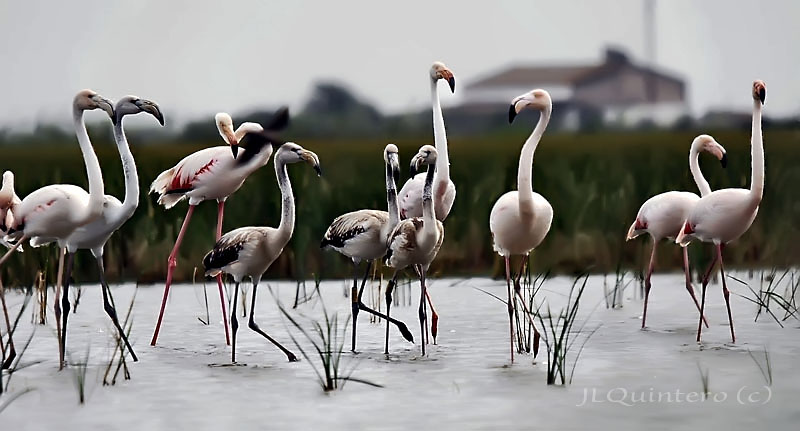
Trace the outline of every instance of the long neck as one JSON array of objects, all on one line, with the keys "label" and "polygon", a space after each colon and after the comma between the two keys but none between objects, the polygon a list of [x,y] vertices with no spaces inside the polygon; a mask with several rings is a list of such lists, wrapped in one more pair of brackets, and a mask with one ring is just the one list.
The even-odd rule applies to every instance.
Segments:
[{"label": "long neck", "polygon": [[699,164],[699,152],[697,148],[692,144],[689,155],[689,164],[691,173],[694,180],[700,192],[701,196],[705,196],[711,192],[709,184],[704,177],[700,169]]},{"label": "long neck", "polygon": [[449,172],[449,161],[446,132],[441,108],[439,98],[437,80],[431,80],[431,95],[433,119],[434,137],[434,142],[438,155],[436,163],[437,184],[445,185],[450,181]]},{"label": "long neck", "polygon": [[536,126],[522,148],[518,170],[518,186],[519,206],[520,214],[525,214],[533,217],[534,210],[533,201],[532,178],[532,166],[534,153],[550,119],[551,112],[551,108],[547,107],[541,111],[540,117]]},{"label": "long neck", "polygon": [[759,101],[754,100],[753,114],[752,119],[751,153],[752,165],[751,189],[750,193],[753,200],[760,202],[763,194],[764,184],[764,155],[763,140],[761,128],[761,112],[762,108]]},{"label": "long neck", "polygon": [[89,186],[89,198],[88,205],[79,213],[73,216],[76,221],[81,222],[88,221],[101,214],[103,206],[104,196],[104,188],[101,170],[97,157],[93,149],[87,132],[83,116],[83,111],[78,109],[73,109],[73,116],[74,125],[77,137],[86,167]]},{"label": "long neck", "polygon": [[129,218],[137,208],[139,199],[139,189],[137,169],[133,156],[130,150],[122,124],[124,117],[120,117],[113,130],[115,140],[121,160],[125,182],[125,194],[120,217]]},{"label": "long neck", "polygon": [[276,158],[275,163],[276,174],[282,198],[281,218],[279,226],[277,230],[278,232],[277,238],[284,246],[292,236],[295,223],[295,204],[290,180],[287,173],[286,163],[279,158]]},{"label": "long neck", "polygon": [[393,176],[393,170],[390,164],[386,163],[386,179],[387,203],[389,218],[389,229],[393,229],[399,221],[399,210],[397,200],[397,192],[395,182]]},{"label": "long neck", "polygon": [[432,185],[435,172],[434,166],[428,165],[422,198],[423,212],[423,218],[430,223],[425,223],[425,226],[433,226],[435,222],[435,213],[432,201]]}]

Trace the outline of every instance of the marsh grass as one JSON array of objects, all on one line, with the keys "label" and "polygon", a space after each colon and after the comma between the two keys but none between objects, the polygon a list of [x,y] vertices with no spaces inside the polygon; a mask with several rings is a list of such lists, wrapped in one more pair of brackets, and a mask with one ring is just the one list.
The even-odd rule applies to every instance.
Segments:
[{"label": "marsh grass", "polygon": [[701,383],[703,394],[703,399],[706,400],[710,394],[710,388],[709,384],[710,380],[709,378],[710,374],[708,368],[703,369],[700,363],[697,361],[697,367],[699,372]]},{"label": "marsh grass", "polygon": [[[200,316],[196,318],[204,325],[210,325],[210,314],[209,310],[208,297],[206,283],[206,279],[207,278],[203,277],[202,287],[203,297],[203,301],[202,305],[205,311],[205,321]],[[196,284],[197,267],[194,267],[192,278],[192,285],[195,286]]]},{"label": "marsh grass", "polygon": [[759,361],[750,349],[748,349],[748,353],[752,360],[754,361],[765,380],[765,381],[770,387],[773,383],[773,370],[770,355],[768,350],[765,345],[763,350],[764,356],[764,365]]},{"label": "marsh grass", "polygon": [[69,351],[66,353],[68,358],[75,388],[79,403],[81,405],[85,403],[87,395],[86,390],[86,381],[88,369],[90,353],[90,346],[88,343],[87,345],[85,353],[81,361],[73,361],[73,357]]},{"label": "marsh grass", "polygon": [[615,272],[614,277],[613,286],[609,287],[608,278],[608,273],[604,277],[603,289],[604,291],[604,297],[606,308],[615,309],[622,308],[623,306],[624,292],[631,282],[635,281],[634,276],[627,280],[626,279],[628,272],[622,268],[621,263],[618,263]]},{"label": "marsh grass", "polygon": [[[547,384],[552,385],[558,383],[562,385],[571,384],[577,364],[587,342],[599,328],[599,326],[589,331],[584,330],[589,319],[585,319],[576,327],[581,299],[586,287],[589,275],[588,273],[575,278],[571,286],[566,304],[554,318],[554,313],[549,304],[543,312],[541,304],[537,309],[536,314],[542,328],[542,338],[546,347],[548,360],[547,367]],[[570,366],[570,352],[575,353]],[[581,340],[579,345],[574,344]]]},{"label": "marsh grass", "polygon": [[[9,312],[3,291],[2,282],[0,282],[0,298],[2,298],[3,313],[6,318],[6,329],[5,333],[0,335],[0,351],[2,358],[0,370],[0,396],[8,392],[12,378],[19,371],[33,365],[40,363],[42,361],[27,362],[23,364],[22,360],[35,334],[35,327],[31,332],[19,351],[17,351],[13,339],[19,323],[25,311],[29,305],[33,295],[32,289],[27,289],[25,295],[14,319],[12,325],[9,317]],[[12,395],[10,400],[4,401],[4,406],[0,407],[0,411],[17,397]],[[29,390],[25,389],[21,392],[25,393]]]},{"label": "marsh grass", "polygon": [[[114,385],[121,370],[122,371],[124,380],[130,380],[131,376],[127,363],[127,350],[123,339],[113,326],[110,331],[113,335],[115,346],[106,368],[103,378],[103,386]],[[130,334],[133,326],[132,313],[138,291],[138,282],[136,288],[127,309],[125,317],[121,325],[127,336],[130,340]],[[109,292],[109,298],[116,309],[113,298]],[[110,374],[112,369],[114,369],[114,373]]]},{"label": "marsh grass", "polygon": [[310,323],[311,329],[306,329],[306,326],[297,319],[279,302],[279,308],[286,321],[312,346],[313,350],[308,349],[291,330],[288,330],[291,339],[302,355],[315,372],[319,384],[325,392],[343,389],[346,382],[352,381],[376,387],[383,387],[382,385],[365,380],[353,377],[353,373],[358,363],[354,363],[348,367],[342,363],[347,328],[350,318],[345,319],[344,323],[340,326],[338,314],[330,314],[325,306],[324,302],[320,296],[320,302],[323,314],[323,321],[306,318]]},{"label": "marsh grass", "polygon": [[[800,320],[800,311],[797,307],[796,294],[800,286],[794,270],[786,269],[778,277],[778,270],[774,268],[765,276],[763,270],[759,279],[760,285],[758,291],[754,290],[748,283],[732,275],[727,275],[727,277],[745,286],[750,292],[750,296],[735,294],[738,296],[756,305],[756,310],[754,321],[757,322],[762,313],[767,314],[783,329],[784,322],[791,317]],[[776,305],[775,309],[783,310],[783,317],[778,317],[773,310],[772,305]],[[786,281],[782,294],[778,289],[785,280]]]}]

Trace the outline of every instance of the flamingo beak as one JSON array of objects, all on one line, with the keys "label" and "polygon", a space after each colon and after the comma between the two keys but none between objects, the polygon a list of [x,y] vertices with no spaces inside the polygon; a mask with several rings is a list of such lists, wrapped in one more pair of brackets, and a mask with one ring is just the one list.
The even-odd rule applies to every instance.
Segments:
[{"label": "flamingo beak", "polygon": [[226,139],[231,147],[232,154],[234,159],[237,159],[239,147],[238,142],[231,128],[226,127],[224,133]]},{"label": "flamingo beak", "polygon": [[727,162],[728,160],[727,155],[725,152],[720,159],[721,164],[723,168],[726,168],[727,166]]},{"label": "flamingo beak", "polygon": [[517,112],[514,104],[513,104],[509,106],[508,117],[509,124],[512,124],[517,114]]},{"label": "flamingo beak", "polygon": [[759,90],[758,95],[759,95],[759,99],[762,105],[764,105],[766,96],[766,89],[763,87],[762,86]]},{"label": "flamingo beak", "polygon": [[322,176],[322,173],[320,163],[318,156],[314,153],[305,149],[301,154],[301,156],[305,161],[311,165],[317,174],[318,178]]},{"label": "flamingo beak", "polygon": [[451,93],[455,93],[455,80],[454,76],[451,75],[448,79],[448,83],[451,90]]},{"label": "flamingo beak", "polygon": [[116,125],[117,121],[114,109],[113,104],[110,100],[103,97],[99,95],[96,95],[91,98],[95,103],[96,107],[102,110],[107,113],[111,120],[112,124]]}]

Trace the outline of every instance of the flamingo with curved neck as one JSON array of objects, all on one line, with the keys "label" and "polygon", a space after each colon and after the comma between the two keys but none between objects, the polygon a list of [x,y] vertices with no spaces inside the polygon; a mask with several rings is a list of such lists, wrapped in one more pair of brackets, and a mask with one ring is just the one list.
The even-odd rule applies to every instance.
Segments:
[{"label": "flamingo with curved neck", "polygon": [[[649,234],[653,240],[650,261],[645,279],[645,293],[642,320],[642,329],[646,326],[647,309],[651,284],[651,277],[655,267],[657,243],[663,239],[676,237],[694,205],[700,200],[700,196],[692,192],[678,191],[669,191],[652,197],[642,204],[633,223],[628,230],[626,241],[645,233]],[[690,149],[689,158],[690,171],[702,197],[711,193],[710,187],[699,166],[699,152],[704,151],[709,152],[719,159],[725,168],[727,160],[725,148],[708,135],[699,135],[693,141]],[[688,262],[688,249],[682,248],[683,266],[685,277],[685,285],[699,313],[701,308],[692,285]],[[703,318],[704,323],[708,325],[707,321]]]},{"label": "flamingo with curved neck", "polygon": [[[85,190],[78,186],[63,184],[45,186],[24,197],[15,212],[13,225],[8,229],[8,236],[17,243],[0,259],[0,267],[5,262],[13,251],[29,238],[34,242],[56,241],[61,249],[71,251],[66,240],[76,229],[91,222],[103,214],[104,188],[100,166],[87,132],[84,120],[84,112],[88,110],[101,109],[107,113],[114,123],[116,120],[112,103],[92,90],[81,90],[73,100],[73,123],[86,168],[89,185],[88,199]],[[64,325],[69,309],[68,289],[64,289],[61,298],[61,306],[64,311],[62,317]],[[63,347],[67,331],[62,331],[60,339],[61,345],[60,369],[64,366]]]},{"label": "flamingo with curved neck", "polygon": [[[511,282],[510,257],[514,255],[528,256],[531,251],[540,244],[550,230],[553,214],[552,207],[544,197],[533,191],[532,184],[532,164],[535,151],[548,124],[552,113],[552,102],[548,91],[537,89],[519,96],[512,100],[509,110],[509,123],[513,122],[515,116],[525,108],[537,109],[541,113],[538,122],[522,148],[518,168],[518,190],[505,193],[497,200],[490,213],[489,224],[494,243],[494,250],[504,258],[506,273],[511,354],[511,362],[514,362],[514,334],[513,317],[515,310],[514,294],[521,297],[519,279],[523,272],[526,259],[522,259],[520,269],[514,280],[514,293],[512,293]],[[524,300],[520,302],[526,307]]]},{"label": "flamingo with curved neck", "polygon": [[[285,354],[290,362],[297,361],[297,357],[277,341],[261,330],[254,320],[257,289],[260,279],[270,266],[280,255],[292,236],[295,224],[295,203],[291,183],[287,171],[287,164],[305,162],[313,166],[318,175],[321,175],[319,160],[316,154],[288,141],[275,152],[275,170],[281,192],[282,201],[280,222],[278,228],[255,226],[238,228],[223,235],[202,261],[208,276],[216,276],[224,272],[232,275],[235,281],[234,296],[231,313],[232,343],[232,362],[236,362],[235,358],[238,324],[236,309],[238,301],[239,285],[244,277],[250,277],[253,284],[251,304],[248,327],[271,342]],[[253,139],[261,140],[266,146],[270,140],[262,134],[254,134]]]},{"label": "flamingo with curved neck", "polygon": [[[676,240],[684,248],[695,239],[704,242],[712,242],[716,248],[716,253],[703,278],[702,283],[701,316],[704,309],[706,289],[709,277],[717,262],[719,262],[723,288],[723,296],[726,303],[732,343],[736,340],[730,305],[730,293],[727,287],[724,271],[722,252],[725,245],[737,239],[748,230],[755,218],[763,195],[764,183],[764,153],[761,120],[762,109],[766,96],[766,86],[763,81],[757,80],[753,82],[751,95],[753,102],[751,141],[751,184],[750,189],[733,188],[716,190],[703,197],[697,202],[684,223]],[[696,341],[700,342],[702,330],[702,319],[698,327]]]}]

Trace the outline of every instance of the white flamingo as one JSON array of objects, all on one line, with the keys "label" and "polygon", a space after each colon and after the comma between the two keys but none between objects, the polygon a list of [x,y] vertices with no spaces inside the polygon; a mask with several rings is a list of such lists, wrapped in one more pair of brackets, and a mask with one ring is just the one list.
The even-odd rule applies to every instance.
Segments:
[{"label": "white flamingo", "polygon": [[[235,283],[233,305],[230,318],[233,332],[232,362],[236,362],[235,357],[236,341],[238,326],[236,311],[240,283],[244,277],[250,277],[253,285],[251,306],[249,316],[249,328],[266,338],[283,352],[291,362],[297,361],[297,357],[258,327],[254,319],[257,289],[261,277],[281,253],[291,238],[295,223],[295,204],[290,180],[286,168],[287,164],[306,162],[312,165],[318,175],[322,175],[317,155],[294,143],[286,142],[275,152],[274,163],[282,198],[282,208],[280,224],[277,228],[255,226],[238,228],[223,235],[208,254],[204,257],[203,262],[207,275],[215,276],[224,272],[233,276]],[[251,140],[260,140],[263,146],[269,146],[269,141],[264,135],[255,134]]]},{"label": "white flamingo", "polygon": [[[365,283],[371,267],[372,260],[385,256],[388,248],[389,236],[399,221],[399,215],[395,180],[399,175],[398,148],[393,144],[389,144],[385,147],[384,156],[388,211],[362,209],[344,214],[336,218],[328,228],[321,242],[321,247],[330,247],[352,260],[354,268],[354,277],[351,292],[351,303],[353,321],[352,340],[352,352],[356,347],[356,324],[359,310],[363,310],[382,318],[387,319],[396,325],[406,340],[413,342],[413,336],[404,323],[369,308],[361,300]],[[358,265],[363,260],[367,260],[367,266],[360,292],[357,287],[358,277]]]},{"label": "white flamingo", "polygon": [[[111,102],[91,90],[82,90],[73,99],[73,123],[86,167],[89,185],[89,194],[79,186],[60,184],[46,186],[32,192],[23,199],[14,213],[14,224],[9,227],[8,234],[16,243],[0,260],[0,267],[13,251],[29,238],[43,242],[57,241],[61,249],[74,254],[75,249],[69,249],[66,240],[76,229],[93,221],[103,214],[104,188],[100,166],[91,144],[85,125],[83,115],[86,110],[103,109],[115,123],[114,111]],[[63,332],[61,330],[60,349],[60,369],[64,364],[64,348],[66,336],[66,320],[70,308],[68,296],[68,289],[64,289],[61,299]]]},{"label": "white flamingo", "polygon": [[[66,240],[68,254],[67,259],[66,274],[63,278],[65,291],[68,290],[75,252],[80,249],[90,250],[95,258],[98,267],[103,297],[104,309],[111,319],[134,361],[138,359],[119,323],[115,307],[109,299],[111,293],[105,279],[103,259],[104,247],[109,238],[133,215],[139,203],[139,190],[137,168],[123,129],[123,116],[144,112],[153,115],[163,127],[164,119],[159,107],[155,102],[132,96],[126,96],[118,101],[115,106],[115,114],[114,137],[121,160],[125,181],[125,191],[124,202],[120,202],[116,197],[105,194],[102,215],[88,224],[77,228]],[[62,318],[62,334],[66,332],[67,313],[59,317],[60,309],[56,308],[56,319]],[[64,342],[66,337],[62,335]],[[65,344],[61,348],[65,350]]]},{"label": "white flamingo", "polygon": [[[451,70],[440,62],[435,62],[430,69],[430,88],[433,117],[434,143],[439,154],[433,184],[433,192],[435,211],[438,220],[444,221],[452,208],[456,193],[455,185],[451,180],[449,174],[449,163],[446,132],[440,103],[437,82],[441,80],[446,80],[450,86],[451,92],[455,92],[455,79]],[[399,194],[399,206],[401,218],[423,217],[422,197],[425,181],[425,173],[419,173],[406,181]]]},{"label": "white flamingo", "polygon": [[[697,194],[691,192],[669,191],[649,198],[640,208],[635,220],[629,229],[626,240],[630,240],[642,234],[647,233],[651,236],[653,243],[650,260],[645,280],[645,293],[642,323],[642,328],[645,328],[648,302],[651,285],[651,278],[655,265],[657,243],[665,238],[674,239],[678,234],[690,211],[700,198]],[[692,176],[702,197],[712,192],[699,167],[699,152],[704,151],[711,153],[721,161],[723,167],[726,166],[727,158],[725,148],[708,135],[699,135],[693,140],[689,155],[689,165]],[[685,279],[685,285],[699,312],[700,306],[696,298],[690,275],[688,261],[688,249],[682,248]]]},{"label": "white flamingo", "polygon": [[[189,207],[173,248],[168,258],[168,264],[166,282],[158,319],[151,342],[152,346],[156,344],[165,309],[174,270],[177,265],[177,255],[190,220],[196,206],[204,200],[216,200],[218,204],[218,213],[215,240],[219,240],[221,236],[225,202],[228,197],[239,189],[250,174],[268,163],[273,150],[268,141],[261,139],[253,139],[244,149],[241,155],[238,155],[239,142],[245,135],[264,132],[264,128],[256,123],[243,123],[234,133],[232,119],[227,113],[218,113],[215,118],[218,131],[228,146],[217,146],[198,151],[184,158],[173,167],[161,173],[152,184],[149,192],[159,194],[158,202],[168,209],[188,197]],[[288,109],[283,108],[275,114],[266,130],[281,130],[288,124]],[[217,279],[226,339],[226,343],[230,344],[226,310],[221,275]]]},{"label": "white flamingo", "polygon": [[[434,135],[434,144],[439,154],[433,184],[433,200],[437,219],[441,221],[445,220],[451,210],[456,194],[456,188],[449,175],[449,157],[446,133],[439,97],[438,80],[446,80],[451,90],[451,94],[455,92],[455,79],[452,71],[441,62],[433,62],[429,72]],[[399,206],[401,219],[423,216],[422,197],[425,180],[425,173],[419,173],[406,181],[399,194]],[[431,307],[431,333],[436,343],[438,323],[438,315],[426,290],[427,299]],[[419,268],[414,269],[419,274]]]},{"label": "white flamingo", "polygon": [[511,284],[510,256],[515,255],[523,256],[521,268],[517,277],[521,275],[527,257],[532,250],[540,244],[550,230],[554,210],[546,199],[532,190],[532,166],[534,153],[551,117],[552,103],[549,93],[541,89],[536,89],[512,99],[509,111],[510,124],[518,113],[526,108],[540,110],[540,117],[535,128],[523,146],[518,166],[518,191],[508,191],[498,199],[491,210],[489,224],[493,239],[495,251],[504,257],[508,296],[507,306],[509,317],[510,332],[511,362],[514,362],[514,336],[513,317],[515,310],[514,292],[520,296],[519,285],[516,281],[513,294]]},{"label": "white flamingo", "polygon": [[[394,268],[394,273],[388,285],[385,293],[387,310],[387,317],[390,313],[393,291],[399,271],[409,266],[415,266],[419,273],[421,291],[420,302],[418,313],[420,322],[422,352],[425,356],[425,333],[427,329],[427,316],[425,304],[427,290],[426,285],[426,274],[429,267],[441,247],[444,237],[444,228],[442,222],[437,219],[433,202],[432,189],[435,173],[437,157],[437,151],[435,147],[428,145],[420,147],[418,152],[412,159],[412,171],[417,170],[422,166],[428,166],[422,196],[423,216],[419,217],[408,218],[399,222],[390,236],[386,262],[390,266]],[[389,325],[387,321],[385,345],[385,354],[388,354]]]},{"label": "white flamingo", "polygon": [[[719,262],[723,288],[723,295],[726,303],[732,343],[736,340],[730,305],[730,293],[726,285],[722,253],[724,245],[735,240],[748,230],[755,218],[763,195],[764,183],[764,150],[761,129],[761,113],[766,95],[766,84],[762,81],[758,80],[753,83],[752,91],[753,105],[751,147],[752,151],[751,184],[750,189],[722,189],[714,191],[699,200],[689,214],[676,240],[683,248],[696,239],[705,242],[714,242],[717,252],[702,280],[701,316],[704,309],[706,288],[710,274],[717,262]],[[702,327],[702,318],[698,327],[697,342],[700,342]]]},{"label": "white flamingo", "polygon": [[[13,215],[14,211],[22,201],[15,192],[14,185],[14,174],[10,171],[5,171],[2,176],[2,186],[0,189],[0,244],[9,248],[13,247],[4,238],[7,232],[9,226],[13,225],[14,216]],[[20,247],[18,250],[22,250]]]}]

